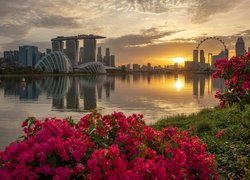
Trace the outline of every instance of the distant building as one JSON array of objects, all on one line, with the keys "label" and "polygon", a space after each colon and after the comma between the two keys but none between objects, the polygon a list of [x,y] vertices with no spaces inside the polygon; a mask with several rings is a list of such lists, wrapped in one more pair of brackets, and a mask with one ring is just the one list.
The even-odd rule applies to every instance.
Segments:
[{"label": "distant building", "polygon": [[80,47],[79,54],[79,63],[77,64],[82,64],[84,61],[84,47]]},{"label": "distant building", "polygon": [[174,63],[174,69],[178,69],[178,63]]},{"label": "distant building", "polygon": [[52,51],[61,51],[62,53],[64,46],[64,42],[62,41],[52,41]]},{"label": "distant building", "polygon": [[205,55],[204,50],[200,50],[200,63],[205,64]]},{"label": "distant building", "polygon": [[116,56],[112,55],[110,57],[110,65],[111,67],[115,67],[115,57]]},{"label": "distant building", "polygon": [[128,71],[132,70],[130,68],[130,64],[127,64],[126,66],[126,70]]},{"label": "distant building", "polygon": [[9,50],[11,51],[4,51],[4,59],[7,64],[16,65],[18,64],[19,55],[19,51],[13,51]]},{"label": "distant building", "polygon": [[196,63],[198,63],[198,50],[193,50],[193,61]]},{"label": "distant building", "polygon": [[153,66],[152,68],[151,63],[147,63],[147,71],[152,71],[153,70]]},{"label": "distant building", "polygon": [[98,47],[97,60],[97,62],[103,63],[103,59],[101,51],[101,47]]},{"label": "distant building", "polygon": [[39,60],[38,47],[34,46],[19,46],[19,65],[25,67],[34,67],[38,61]]},{"label": "distant building", "polygon": [[228,50],[224,51],[222,51],[217,55],[213,55],[212,58],[212,65],[211,65],[213,69],[214,67],[215,62],[216,64],[216,60],[224,58],[228,58]]},{"label": "distant building", "polygon": [[95,62],[96,52],[96,39],[84,39],[84,56],[83,60],[85,61],[83,61],[84,63],[91,62]]},{"label": "distant building", "polygon": [[47,48],[46,50],[46,54],[48,54],[52,52],[52,49]]},{"label": "distant building", "polygon": [[193,70],[194,68],[194,61],[185,61],[185,69],[188,70]]},{"label": "distant building", "polygon": [[110,49],[108,48],[106,48],[106,52],[105,59],[106,64],[104,65],[108,66],[111,66],[110,57]]},{"label": "distant building", "polygon": [[43,53],[38,51],[38,59],[40,59],[47,54],[45,53]]},{"label": "distant building", "polygon": [[64,51],[66,55],[67,55],[70,60],[72,65],[74,66],[77,65],[78,61],[78,56],[77,51],[78,53],[78,49],[79,45],[78,47],[79,41],[77,40],[66,40],[66,47],[65,51]]},{"label": "distant building", "polygon": [[133,64],[133,71],[140,71],[140,65],[138,64]]},{"label": "distant building", "polygon": [[246,50],[245,49],[245,45],[244,41],[242,37],[239,37],[237,40],[235,47],[236,51],[236,56],[241,56],[245,54]]},{"label": "distant building", "polygon": [[84,61],[84,47],[80,47],[79,54],[79,60],[78,64],[82,64]]}]

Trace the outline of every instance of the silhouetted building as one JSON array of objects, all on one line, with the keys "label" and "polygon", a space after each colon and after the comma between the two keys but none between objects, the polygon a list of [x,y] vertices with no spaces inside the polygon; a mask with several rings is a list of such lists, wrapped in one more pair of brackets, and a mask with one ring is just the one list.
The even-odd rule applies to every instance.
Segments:
[{"label": "silhouetted building", "polygon": [[83,60],[85,61],[83,61],[84,63],[91,62],[95,62],[96,52],[96,39],[84,39],[84,56]]},{"label": "silhouetted building", "polygon": [[245,45],[244,41],[242,37],[239,37],[237,40],[235,48],[236,48],[236,56],[241,56],[245,54],[246,50],[245,49]]},{"label": "silhouetted building", "polygon": [[130,64],[127,64],[126,66],[126,70],[128,71],[132,70],[130,68]]},{"label": "silhouetted building", "polygon": [[64,42],[62,41],[52,41],[52,51],[63,51],[64,46]]},{"label": "silhouetted building", "polygon": [[133,64],[133,71],[140,71],[140,65],[138,64]]},{"label": "silhouetted building", "polygon": [[115,57],[116,56],[112,55],[110,57],[110,65],[111,67],[115,67]]},{"label": "silhouetted building", "polygon": [[32,46],[19,46],[19,64],[20,66],[29,67],[34,67],[38,61],[39,60],[38,47]]},{"label": "silhouetted building", "polygon": [[185,69],[188,70],[193,70],[194,68],[194,61],[185,61]]},{"label": "silhouetted building", "polygon": [[67,55],[71,62],[72,66],[73,66],[77,65],[78,61],[78,55],[77,51],[78,53],[79,41],[77,40],[66,40],[66,45],[65,54]]},{"label": "silhouetted building", "polygon": [[198,50],[193,50],[193,61],[196,63],[198,63]]},{"label": "silhouetted building", "polygon": [[97,60],[97,62],[103,63],[103,59],[101,51],[101,47],[98,47]]},{"label": "silhouetted building", "polygon": [[52,49],[47,48],[46,50],[46,54],[48,54],[52,52]]},{"label": "silhouetted building", "polygon": [[18,64],[19,56],[19,51],[13,51],[9,50],[11,51],[4,51],[4,58],[5,62],[8,62],[6,63],[14,65]]},{"label": "silhouetted building", "polygon": [[106,48],[106,52],[105,59],[106,64],[104,65],[109,66],[111,65],[110,60],[110,49],[108,48]]},{"label": "silhouetted building", "polygon": [[228,50],[226,49],[225,51],[221,51],[218,55],[213,55],[212,58],[212,66],[211,64],[212,68],[214,68],[214,64],[216,63],[216,60],[224,58],[227,58],[228,60]]},{"label": "silhouetted building", "polygon": [[205,55],[204,50],[200,50],[200,63],[205,64]]},{"label": "silhouetted building", "polygon": [[77,64],[82,64],[84,61],[84,47],[81,47],[79,53],[79,63]]}]

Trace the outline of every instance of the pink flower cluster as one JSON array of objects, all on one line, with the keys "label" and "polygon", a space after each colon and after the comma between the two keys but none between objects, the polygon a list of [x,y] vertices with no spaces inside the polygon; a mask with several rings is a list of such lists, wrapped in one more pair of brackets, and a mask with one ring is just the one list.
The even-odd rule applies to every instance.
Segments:
[{"label": "pink flower cluster", "polygon": [[218,70],[213,74],[213,78],[222,78],[226,80],[225,84],[228,88],[228,92],[223,94],[222,94],[218,91],[215,96],[217,98],[221,100],[220,105],[222,108],[225,107],[225,103],[234,104],[232,103],[237,103],[243,106],[246,104],[250,104],[250,53],[246,53],[245,56],[233,57],[230,59],[223,59],[217,60],[215,66]]},{"label": "pink flower cluster", "polygon": [[25,135],[22,140],[12,143],[2,152],[0,152],[0,173],[1,179],[51,179],[55,180],[68,179],[169,179],[218,179],[214,155],[206,152],[206,145],[200,141],[198,137],[191,138],[186,131],[181,131],[176,128],[166,128],[161,131],[157,131],[146,125],[142,119],[143,115],[134,115],[127,117],[121,112],[110,115],[103,116],[95,112],[83,117],[78,123],[74,123],[71,119],[47,119],[40,121],[33,118],[27,119],[23,124]]}]

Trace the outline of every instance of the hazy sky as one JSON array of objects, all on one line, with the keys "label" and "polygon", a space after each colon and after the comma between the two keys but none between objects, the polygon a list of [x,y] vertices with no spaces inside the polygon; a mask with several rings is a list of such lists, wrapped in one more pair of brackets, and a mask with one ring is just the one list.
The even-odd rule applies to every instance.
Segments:
[{"label": "hazy sky", "polygon": [[[116,55],[117,64],[137,63],[142,64],[150,62],[154,65],[171,63],[171,58],[180,56],[188,59],[192,59],[192,51],[198,42],[205,37],[212,36],[218,36],[229,46],[230,54],[234,55],[234,48],[235,42],[238,36],[243,36],[247,47],[250,47],[250,17],[249,13],[250,5],[250,0],[104,0],[13,0],[0,0],[0,51],[12,49],[18,49],[18,45],[25,45],[29,44],[38,46],[41,51],[51,47],[50,39],[61,35],[96,34],[108,37],[107,39],[98,42],[103,48],[110,47],[111,53]],[[212,40],[202,46],[206,53],[211,52],[216,54],[224,47],[217,42]]]}]

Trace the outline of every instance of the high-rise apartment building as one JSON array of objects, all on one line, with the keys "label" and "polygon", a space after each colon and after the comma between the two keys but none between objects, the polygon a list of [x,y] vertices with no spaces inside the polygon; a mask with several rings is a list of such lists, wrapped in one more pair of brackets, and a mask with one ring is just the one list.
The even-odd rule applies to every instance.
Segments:
[{"label": "high-rise apartment building", "polygon": [[5,51],[3,52],[4,56],[4,58],[5,62],[9,64],[10,65],[17,65],[18,63],[19,55],[19,51],[13,51],[9,50],[11,51]]},{"label": "high-rise apartment building", "polygon": [[193,59],[194,63],[198,63],[198,53],[199,55],[198,50],[193,50]]},{"label": "high-rise apartment building", "polygon": [[106,48],[106,53],[105,58],[106,64],[104,65],[108,66],[111,66],[110,57],[110,49],[108,48]]},{"label": "high-rise apartment building", "polygon": [[101,50],[101,47],[98,47],[97,59],[97,63],[98,62],[102,63],[103,61]]},{"label": "high-rise apartment building", "polygon": [[205,64],[205,55],[204,50],[200,50],[200,63]]},{"label": "high-rise apartment building", "polygon": [[19,46],[19,64],[20,66],[29,67],[34,67],[35,65],[38,61],[39,60],[38,47],[32,46]]},{"label": "high-rise apartment building", "polygon": [[111,67],[115,67],[115,57],[116,56],[112,55],[110,57],[110,65]]},{"label": "high-rise apartment building", "polygon": [[91,62],[95,62],[96,52],[96,39],[84,39],[84,59],[83,57],[84,63]]},{"label": "high-rise apartment building", "polygon": [[241,56],[245,54],[246,50],[245,49],[245,45],[244,41],[242,37],[239,37],[237,40],[235,47],[236,51],[236,56]]}]

